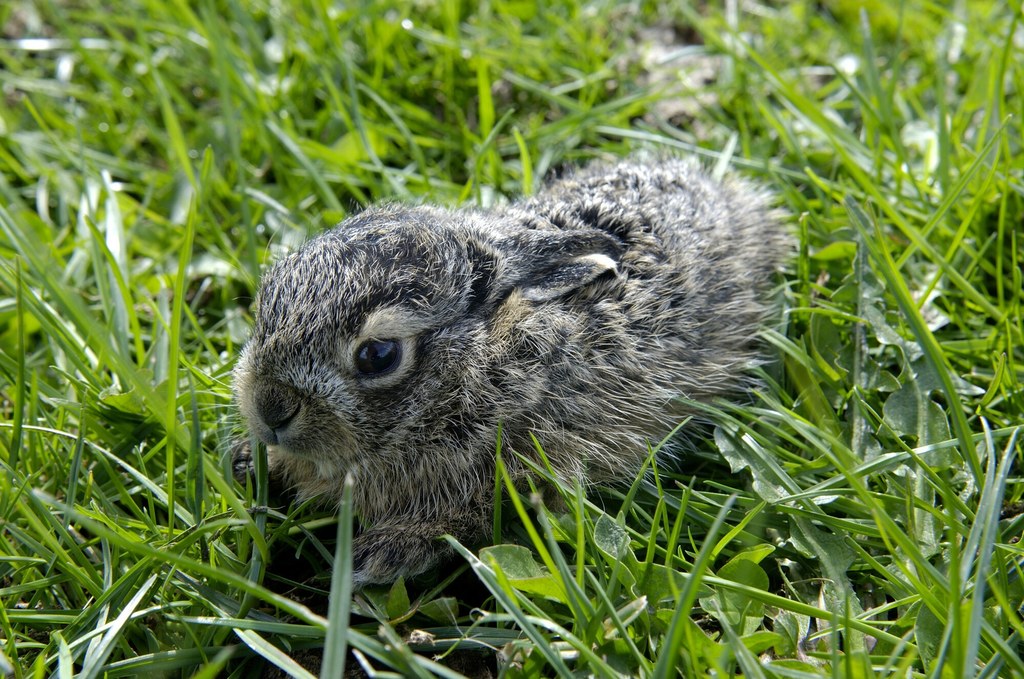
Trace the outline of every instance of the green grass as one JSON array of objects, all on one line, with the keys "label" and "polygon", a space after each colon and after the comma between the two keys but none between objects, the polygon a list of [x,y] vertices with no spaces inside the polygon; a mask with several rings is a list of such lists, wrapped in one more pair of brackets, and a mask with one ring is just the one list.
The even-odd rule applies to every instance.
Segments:
[{"label": "green grass", "polygon": [[[297,661],[330,638],[324,676],[357,663],[391,676],[480,676],[493,667],[508,676],[819,676],[1024,677],[1024,441],[1024,20],[1019,2],[737,3],[738,10],[576,0],[406,3],[129,2],[13,0],[0,7],[0,669],[16,677],[253,676],[264,661],[305,677]],[[231,480],[228,456],[240,428],[230,402],[230,368],[247,331],[249,301],[264,264],[374,199],[486,204],[529,191],[558,166],[650,147],[693,153],[766,182],[789,213],[801,247],[780,284],[780,320],[764,332],[775,361],[762,368],[762,388],[747,403],[708,405],[711,428],[678,470],[662,464],[632,484],[589,494],[563,487],[564,507],[549,512],[527,495],[502,508],[500,545],[461,554],[459,573],[345,596],[349,523],[308,507],[267,507],[266,487],[241,488]],[[657,38],[670,41],[667,62],[648,57]]]}]

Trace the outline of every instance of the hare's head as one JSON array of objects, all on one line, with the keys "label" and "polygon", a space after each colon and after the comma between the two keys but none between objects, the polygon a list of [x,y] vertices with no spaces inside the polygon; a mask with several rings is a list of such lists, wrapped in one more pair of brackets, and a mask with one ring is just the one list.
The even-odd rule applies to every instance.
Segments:
[{"label": "hare's head", "polygon": [[520,309],[551,303],[607,273],[613,276],[621,244],[603,232],[523,229],[478,212],[451,212],[434,208],[387,207],[370,210],[341,224],[277,263],[265,274],[255,305],[255,327],[234,374],[237,403],[252,432],[276,454],[305,456],[333,469],[370,464],[402,467],[404,457],[435,454],[429,447],[452,449],[458,439],[477,435],[494,416],[493,384],[493,363],[509,357],[493,347],[507,343],[514,327],[494,321],[510,303]]}]

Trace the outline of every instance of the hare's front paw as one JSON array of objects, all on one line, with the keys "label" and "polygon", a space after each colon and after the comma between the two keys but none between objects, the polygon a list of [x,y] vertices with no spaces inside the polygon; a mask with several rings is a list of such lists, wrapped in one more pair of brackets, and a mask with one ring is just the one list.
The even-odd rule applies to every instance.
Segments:
[{"label": "hare's front paw", "polygon": [[451,550],[436,531],[430,527],[417,525],[398,528],[379,526],[362,533],[353,542],[353,586],[357,589],[374,584],[386,584],[394,582],[400,577],[411,577],[424,572],[441,560],[451,554]]},{"label": "hare's front paw", "polygon": [[254,478],[254,466],[251,449],[250,441],[246,438],[239,438],[232,442],[231,451],[232,473],[235,479],[244,485],[247,478]]}]

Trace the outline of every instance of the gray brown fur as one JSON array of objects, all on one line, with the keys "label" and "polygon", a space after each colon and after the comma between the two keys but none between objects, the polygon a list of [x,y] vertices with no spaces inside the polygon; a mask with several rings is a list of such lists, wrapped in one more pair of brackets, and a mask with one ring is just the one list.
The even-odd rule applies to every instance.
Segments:
[{"label": "gray brown fur", "polygon": [[[256,325],[234,373],[237,402],[252,432],[267,443],[272,474],[280,475],[301,494],[338,500],[346,473],[355,479],[355,508],[366,527],[355,543],[356,587],[425,571],[447,552],[439,536],[448,533],[473,543],[490,533],[496,433],[501,422],[505,448],[535,458],[530,433],[536,434],[554,470],[568,482],[631,482],[648,455],[647,441],[658,442],[687,414],[677,398],[702,400],[735,391],[746,384],[745,372],[757,359],[755,338],[765,315],[763,296],[789,245],[766,191],[739,180],[712,181],[695,163],[675,159],[634,160],[594,165],[550,184],[534,197],[491,210],[384,205],[350,218],[277,263],[265,274],[255,307]],[[403,358],[391,373],[367,377],[353,369],[353,352],[363,340],[400,340]],[[525,473],[513,454],[505,455],[514,475]]]}]

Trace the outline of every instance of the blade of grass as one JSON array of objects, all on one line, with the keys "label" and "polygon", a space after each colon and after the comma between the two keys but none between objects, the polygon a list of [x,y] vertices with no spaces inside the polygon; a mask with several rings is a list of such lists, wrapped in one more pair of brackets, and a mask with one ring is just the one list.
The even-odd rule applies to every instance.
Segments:
[{"label": "blade of grass", "polygon": [[844,203],[855,225],[861,233],[863,240],[886,282],[888,291],[894,296],[926,358],[940,380],[947,403],[952,406],[949,410],[960,445],[960,455],[970,469],[976,484],[980,485],[984,476],[971,439],[970,428],[962,409],[955,404],[960,404],[960,398],[950,378],[950,370],[940,346],[924,320],[905,283],[898,274],[896,265],[886,248],[879,244],[885,242],[880,226],[868,217],[867,213],[852,199],[847,199]]},{"label": "blade of grass", "polygon": [[348,648],[347,637],[352,597],[352,560],[353,512],[352,497],[354,482],[351,476],[346,476],[343,488],[338,521],[337,540],[332,571],[331,584],[328,608],[328,625],[325,640],[323,661],[320,674],[321,679],[343,676]]},{"label": "blade of grass", "polygon": [[295,679],[316,679],[316,676],[311,673],[281,650],[253,630],[235,629],[235,634],[243,643],[275,667],[282,670]]},{"label": "blade of grass", "polygon": [[92,679],[100,675],[103,664],[113,649],[113,645],[117,642],[121,631],[158,578],[158,574],[154,573],[139,587],[135,594],[124,606],[119,614],[111,623],[94,652],[87,655],[83,662],[81,672],[77,675],[85,679]]},{"label": "blade of grass", "polygon": [[734,495],[723,504],[710,528],[686,578],[684,588],[677,593],[675,607],[672,618],[666,631],[666,640],[661,648],[651,676],[657,679],[664,679],[674,674],[684,636],[685,623],[696,600],[700,584],[706,577],[711,565],[711,554],[715,540],[725,523],[726,518],[736,500]]}]

